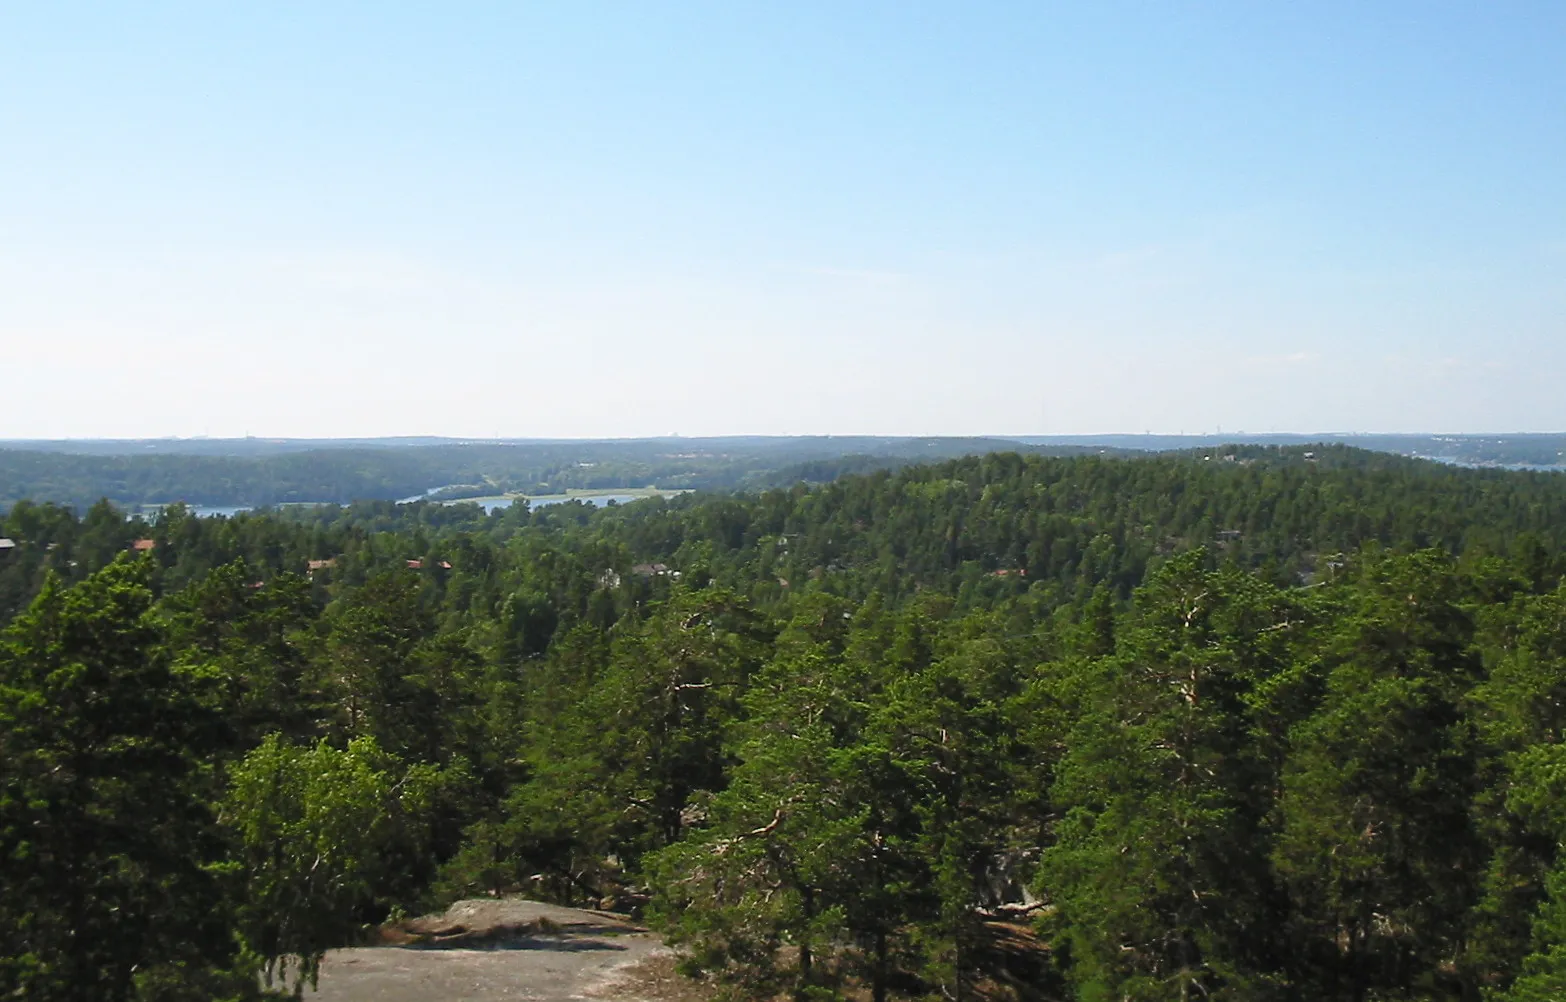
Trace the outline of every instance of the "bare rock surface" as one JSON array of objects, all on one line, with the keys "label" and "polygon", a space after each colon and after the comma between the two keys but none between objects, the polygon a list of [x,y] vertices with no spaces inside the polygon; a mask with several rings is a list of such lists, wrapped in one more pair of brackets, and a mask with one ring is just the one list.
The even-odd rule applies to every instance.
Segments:
[{"label": "bare rock surface", "polygon": [[504,999],[531,1002],[574,1002],[578,1000],[641,1002],[635,970],[669,953],[657,936],[619,914],[562,907],[519,899],[460,901],[442,915],[428,916],[386,928],[382,945],[331,951],[323,961],[318,992],[304,994],[318,1002],[499,1002]]}]

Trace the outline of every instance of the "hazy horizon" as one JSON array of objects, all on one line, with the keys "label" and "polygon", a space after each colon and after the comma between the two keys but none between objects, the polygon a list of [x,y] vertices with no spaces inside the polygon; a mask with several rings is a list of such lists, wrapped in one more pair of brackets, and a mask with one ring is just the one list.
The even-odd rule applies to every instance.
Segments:
[{"label": "hazy horizon", "polygon": [[1230,438],[1335,440],[1359,438],[1452,438],[1456,439],[1566,437],[1566,430],[1525,431],[1333,431],[1329,430],[1254,432],[1237,428],[1233,431],[1137,432],[1090,432],[1075,434],[1004,433],[944,434],[918,434],[835,432],[804,434],[782,434],[727,432],[701,435],[661,434],[626,436],[470,436],[414,433],[394,435],[300,436],[253,434],[230,436],[196,435],[133,436],[0,437],[0,444],[175,442],[400,442],[529,444],[661,441],[741,441],[775,439],[934,439],[955,440],[966,439],[1025,442],[1095,443],[1111,439],[1178,439],[1209,440]]},{"label": "hazy horizon", "polygon": [[1365,434],[1514,434],[1566,428],[1566,63],[1566,7],[1535,2],[1490,9],[1397,2],[1286,7],[1223,3],[1186,11],[1117,3],[1053,10],[1014,3],[632,9],[608,4],[415,10],[296,3],[232,9],[185,3],[122,10],[56,5],[13,8],[0,44],[0,90],[28,98],[0,105],[0,329],[8,378],[0,402],[0,438],[316,437],[627,438],[748,433],[983,436],[1005,426],[1037,435],[1279,433],[1298,427],[1376,429]]}]

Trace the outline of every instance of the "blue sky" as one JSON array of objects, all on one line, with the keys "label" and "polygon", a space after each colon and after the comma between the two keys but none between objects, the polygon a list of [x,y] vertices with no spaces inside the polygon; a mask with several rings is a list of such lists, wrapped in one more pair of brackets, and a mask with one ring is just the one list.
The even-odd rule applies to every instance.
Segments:
[{"label": "blue sky", "polygon": [[220,435],[1064,434],[1098,432],[1563,430],[1566,412],[1566,5],[1541,3],[950,3],[727,3],[96,5],[0,3],[0,342],[9,376],[0,401],[0,437]]}]

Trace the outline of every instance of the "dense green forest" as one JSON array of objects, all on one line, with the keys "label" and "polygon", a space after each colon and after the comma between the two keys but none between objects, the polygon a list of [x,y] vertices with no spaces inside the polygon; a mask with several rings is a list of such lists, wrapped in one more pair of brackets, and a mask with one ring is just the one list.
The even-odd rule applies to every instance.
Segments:
[{"label": "dense green forest", "polygon": [[389,917],[492,891],[638,911],[683,949],[683,969],[737,998],[1013,999],[1539,1001],[1566,997],[1566,477],[1448,467],[1351,449],[1232,446],[1147,458],[1057,458],[999,453],[748,493],[527,509],[378,501],[205,519],[174,505],[149,524],[101,503],[84,510],[21,501],[0,520],[0,668],[0,994],[33,999],[242,999],[270,984],[305,991],[321,955]]}]

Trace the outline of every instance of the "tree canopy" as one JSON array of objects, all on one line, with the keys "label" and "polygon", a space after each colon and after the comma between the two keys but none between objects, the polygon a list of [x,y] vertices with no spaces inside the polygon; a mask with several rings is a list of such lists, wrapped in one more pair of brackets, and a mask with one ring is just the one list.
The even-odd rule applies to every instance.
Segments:
[{"label": "tree canopy", "polygon": [[240,999],[267,990],[307,992],[324,950],[358,941],[379,922],[468,895],[505,892],[642,913],[680,947],[684,971],[748,996],[915,998],[1542,1001],[1566,987],[1566,762],[1559,750],[1566,714],[1566,478],[1435,466],[1345,449],[1236,449],[1146,459],[991,455],[752,493],[484,513],[478,506],[388,503],[199,519],[177,506],[146,522],[112,508],[16,504],[0,531],[18,542],[0,560],[0,993],[39,999]]}]

